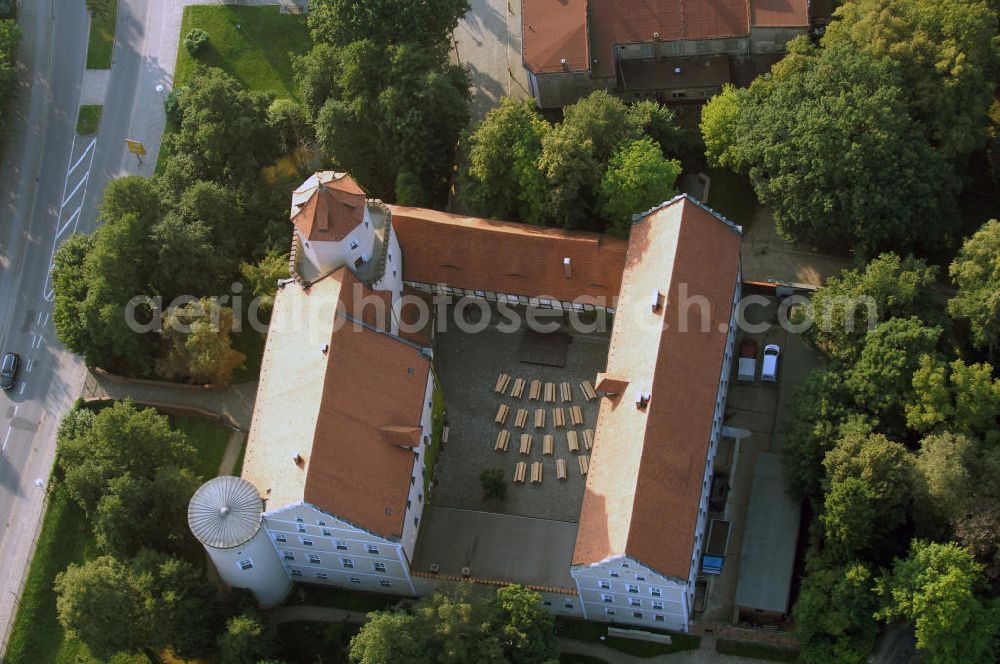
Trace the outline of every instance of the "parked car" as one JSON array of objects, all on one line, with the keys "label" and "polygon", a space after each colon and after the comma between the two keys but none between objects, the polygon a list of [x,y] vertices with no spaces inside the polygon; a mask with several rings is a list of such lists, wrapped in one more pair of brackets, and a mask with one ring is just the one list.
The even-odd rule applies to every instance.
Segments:
[{"label": "parked car", "polygon": [[20,364],[20,358],[17,353],[9,352],[4,355],[0,368],[0,388],[7,390],[12,389],[15,384]]},{"label": "parked car", "polygon": [[780,353],[780,347],[776,344],[767,344],[764,350],[761,375],[761,382],[777,382],[777,377]]},{"label": "parked car", "polygon": [[743,382],[754,382],[756,375],[756,371],[758,350],[758,346],[755,340],[747,338],[741,342],[738,363],[737,380]]}]

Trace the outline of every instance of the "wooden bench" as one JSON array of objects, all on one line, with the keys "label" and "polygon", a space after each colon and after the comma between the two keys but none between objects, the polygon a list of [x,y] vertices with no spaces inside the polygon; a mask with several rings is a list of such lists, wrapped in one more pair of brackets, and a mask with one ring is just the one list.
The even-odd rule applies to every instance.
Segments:
[{"label": "wooden bench", "polygon": [[503,403],[499,408],[495,418],[495,423],[502,426],[505,425],[507,418],[509,414],[509,407]]},{"label": "wooden bench", "polygon": [[544,401],[548,403],[555,402],[556,398],[556,387],[554,383],[546,382],[544,389]]},{"label": "wooden bench", "polygon": [[526,469],[526,463],[522,461],[516,464],[515,469],[514,477],[513,481],[516,483],[522,483],[525,481]]},{"label": "wooden bench", "polygon": [[579,444],[577,434],[577,432],[571,430],[567,432],[567,442],[569,451],[575,453],[579,453]]},{"label": "wooden bench", "polygon": [[499,394],[504,394],[508,385],[510,381],[510,375],[505,373],[501,373],[498,378],[495,384],[494,391]]},{"label": "wooden bench", "polygon": [[526,425],[528,414],[528,410],[522,408],[518,409],[515,420],[515,426],[523,429]]},{"label": "wooden bench", "polygon": [[596,393],[590,381],[587,380],[580,383],[580,387],[584,397],[586,401],[591,401],[596,397]]},{"label": "wooden bench", "polygon": [[585,429],[582,433],[586,449],[588,450],[592,449],[594,438],[593,430],[589,429]]},{"label": "wooden bench", "polygon": [[581,476],[582,475],[587,475],[589,468],[589,455],[581,455],[577,457],[578,459],[578,463]]},{"label": "wooden bench", "polygon": [[561,400],[564,402],[572,402],[572,395],[571,384],[568,382],[560,382],[560,388]]},{"label": "wooden bench", "polygon": [[535,410],[534,423],[534,428],[544,428],[546,419],[545,414],[546,413],[545,409],[540,408]]},{"label": "wooden bench", "polygon": [[519,399],[522,398],[524,389],[526,383],[525,379],[519,378],[515,379],[511,393],[511,397]]},{"label": "wooden bench", "polygon": [[442,430],[441,441],[442,444],[446,444],[449,438],[450,426],[444,426]]},{"label": "wooden bench", "polygon": [[573,425],[583,425],[583,416],[582,411],[580,406],[577,405],[570,408],[570,414]]},{"label": "wooden bench", "polygon": [[499,431],[495,443],[495,451],[502,452],[507,452],[510,435],[506,429],[503,430]]},{"label": "wooden bench", "polygon": [[525,455],[530,455],[531,451],[532,443],[532,436],[529,434],[522,434],[520,440],[520,454]]},{"label": "wooden bench", "polygon": [[554,455],[554,436],[551,434],[545,434],[543,437],[543,455]]},{"label": "wooden bench", "polygon": [[556,460],[556,467],[557,479],[562,480],[567,480],[567,474],[566,461],[561,458]]},{"label": "wooden bench", "polygon": [[540,398],[541,392],[541,382],[538,380],[533,380],[530,385],[529,394],[529,399],[536,401]]},{"label": "wooden bench", "polygon": [[540,484],[542,481],[543,468],[542,463],[537,461],[532,463],[531,468],[531,482]]},{"label": "wooden bench", "polygon": [[561,428],[566,426],[565,412],[563,408],[553,408],[553,413],[554,427]]}]

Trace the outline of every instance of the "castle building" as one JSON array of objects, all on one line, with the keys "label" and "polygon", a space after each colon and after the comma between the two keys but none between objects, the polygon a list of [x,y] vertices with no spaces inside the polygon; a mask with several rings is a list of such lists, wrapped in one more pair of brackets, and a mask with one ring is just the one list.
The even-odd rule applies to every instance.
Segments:
[{"label": "castle building", "polygon": [[[488,578],[479,578],[474,567],[453,577],[494,585],[518,582],[537,588],[554,612],[595,620],[687,631],[702,553],[713,465],[719,443],[735,339],[737,298],[740,292],[740,228],[685,194],[635,217],[628,240],[591,233],[549,229],[386,204],[369,198],[346,174],[321,171],[292,193],[293,279],[283,283],[276,295],[241,478],[212,479],[191,499],[190,524],[229,586],[250,588],[265,607],[278,603],[293,581],[409,596],[429,593],[452,572],[418,562],[417,544],[436,536],[423,525],[431,498],[432,411],[438,382],[431,338],[409,328],[405,300],[455,295],[497,304],[562,312],[602,309],[615,315],[604,369],[591,377],[598,393],[593,444],[577,524],[563,524],[565,551],[553,575],[536,584],[537,570],[519,570],[512,562]],[[461,534],[447,530],[439,547],[446,550]],[[521,524],[502,537],[517,540]]]}]

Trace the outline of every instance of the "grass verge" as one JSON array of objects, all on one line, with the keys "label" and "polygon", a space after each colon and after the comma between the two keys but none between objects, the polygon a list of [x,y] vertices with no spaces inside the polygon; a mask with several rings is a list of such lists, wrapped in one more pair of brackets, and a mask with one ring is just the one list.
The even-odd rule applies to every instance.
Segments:
[{"label": "grass verge", "polygon": [[80,136],[86,136],[96,134],[99,128],[103,110],[103,105],[82,105],[79,109],[76,131]]},{"label": "grass verge", "polygon": [[259,376],[266,340],[266,334],[253,329],[245,323],[243,330],[232,335],[233,348],[246,356],[244,363],[233,372],[233,383],[256,380]]},{"label": "grass verge", "polygon": [[209,479],[217,476],[232,430],[208,419],[192,416],[171,416],[171,426],[185,433],[196,450],[197,456],[196,472],[204,479]]},{"label": "grass verge", "polygon": [[192,29],[199,28],[208,34],[209,40],[197,57],[191,55],[181,42],[178,51],[174,81],[175,89],[185,85],[194,76],[198,63],[220,68],[235,78],[249,90],[274,92],[278,96],[302,101],[296,86],[292,66],[293,59],[308,52],[312,45],[304,15],[282,14],[277,6],[253,7],[203,5],[184,7],[180,40]]},{"label": "grass verge", "polygon": [[761,660],[781,662],[798,662],[798,652],[794,650],[765,644],[750,643],[723,639],[716,642],[716,648],[719,653]]},{"label": "grass verge", "polygon": [[433,475],[434,466],[441,447],[441,438],[445,421],[445,404],[443,390],[436,385],[432,393],[432,433],[430,445],[425,452],[424,489],[424,496],[429,495],[429,490]]},{"label": "grass verge", "polygon": [[112,9],[108,15],[99,17],[91,16],[86,65],[88,69],[111,69],[118,5],[118,1],[110,3]]},{"label": "grass verge", "polygon": [[24,587],[4,660],[6,664],[32,664],[50,662],[91,662],[84,645],[66,639],[57,617],[53,585],[56,575],[72,563],[81,563],[98,556],[89,521],[81,509],[70,497],[64,486],[58,482],[53,482],[40,534]]},{"label": "grass verge", "polygon": [[[556,627],[559,636],[585,642],[596,643],[629,655],[645,658],[688,650],[698,649],[700,645],[700,637],[696,635],[669,633],[672,643],[666,644],[616,637],[606,636],[609,624],[557,618]],[[662,633],[655,630],[646,630],[656,633]]]},{"label": "grass verge", "polygon": [[291,594],[288,604],[301,605],[322,606],[366,613],[377,610],[384,610],[393,608],[405,598],[397,596],[378,593],[372,593],[357,591],[351,591],[330,586],[322,586],[307,584],[298,584]]}]

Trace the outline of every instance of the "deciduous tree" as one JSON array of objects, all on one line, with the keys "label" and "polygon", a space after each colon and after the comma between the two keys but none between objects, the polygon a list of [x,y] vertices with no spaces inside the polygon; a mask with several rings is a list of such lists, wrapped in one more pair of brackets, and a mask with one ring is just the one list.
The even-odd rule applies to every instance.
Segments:
[{"label": "deciduous tree", "polygon": [[415,43],[446,55],[451,46],[451,36],[460,19],[469,9],[468,0],[428,0],[416,3],[405,0],[376,0],[364,2],[355,2],[351,0],[312,0],[309,9],[309,26],[315,41],[342,46],[357,40],[365,39],[387,44]]},{"label": "deciduous tree", "polygon": [[926,436],[921,442],[915,465],[914,504],[914,514],[919,533],[936,538],[947,537],[951,520],[958,518],[973,506],[974,486],[969,468],[975,463],[977,450],[975,444],[967,437],[946,432]]},{"label": "deciduous tree", "polygon": [[141,599],[131,583],[128,567],[123,563],[109,556],[103,556],[82,564],[72,564],[55,578],[56,606],[60,622],[69,636],[82,642],[98,657],[108,657],[120,651],[135,651],[145,646],[146,636],[143,627]]},{"label": "deciduous tree", "polygon": [[627,237],[631,225],[632,215],[642,212],[671,198],[676,194],[674,185],[682,169],[679,161],[666,159],[657,144],[650,138],[623,142],[612,155],[602,179],[600,189],[602,202],[601,211],[610,222],[609,233]]},{"label": "deciduous tree", "polygon": [[210,297],[173,308],[165,315],[163,336],[167,347],[166,355],[158,363],[158,371],[163,376],[186,378],[194,382],[226,385],[231,382],[233,371],[245,361],[246,356],[232,348],[231,334],[234,322],[232,309],[220,305]]},{"label": "deciduous tree", "polygon": [[219,664],[242,664],[266,659],[274,653],[274,629],[255,614],[243,614],[231,618],[227,621],[226,629],[218,638]]},{"label": "deciduous tree", "polygon": [[960,252],[950,266],[949,273],[957,288],[956,296],[949,302],[949,311],[953,317],[967,321],[971,330],[973,343],[980,348],[988,350],[991,364],[996,345],[1000,339],[1000,222],[992,220],[985,224],[973,235],[965,241]]},{"label": "deciduous tree", "polygon": [[807,569],[793,613],[797,635],[803,644],[798,659],[805,664],[863,664],[873,649],[877,632],[877,624],[873,616],[877,606],[877,599],[872,590],[873,582],[871,572],[863,564],[854,562],[844,565],[832,566],[815,553],[807,557]]}]

